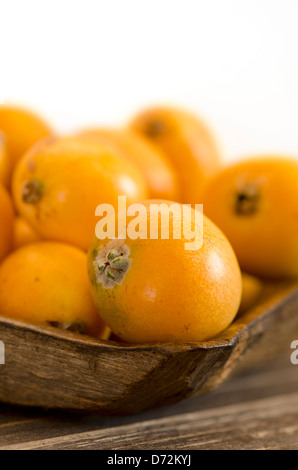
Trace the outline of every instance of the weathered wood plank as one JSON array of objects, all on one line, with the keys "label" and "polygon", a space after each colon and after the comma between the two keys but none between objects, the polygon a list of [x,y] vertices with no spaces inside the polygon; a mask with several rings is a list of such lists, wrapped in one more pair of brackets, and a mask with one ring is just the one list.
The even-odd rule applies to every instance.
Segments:
[{"label": "weathered wood plank", "polygon": [[233,405],[168,417],[156,420],[151,420],[113,428],[75,433],[63,436],[37,440],[35,442],[7,445],[5,449],[36,449],[40,450],[61,449],[111,449],[115,450],[136,449],[188,450],[193,449],[266,449],[277,446],[281,449],[284,445],[298,450],[298,392],[291,394],[273,397],[261,400]]},{"label": "weathered wood plank", "polygon": [[119,417],[104,417],[73,414],[0,406],[0,448],[33,449],[160,449],[169,450],[186,449],[208,449],[285,448],[298,449],[298,367],[290,363],[290,343],[287,353],[283,356],[248,371],[240,372],[224,384],[215,392],[187,400],[178,404],[133,416]]}]

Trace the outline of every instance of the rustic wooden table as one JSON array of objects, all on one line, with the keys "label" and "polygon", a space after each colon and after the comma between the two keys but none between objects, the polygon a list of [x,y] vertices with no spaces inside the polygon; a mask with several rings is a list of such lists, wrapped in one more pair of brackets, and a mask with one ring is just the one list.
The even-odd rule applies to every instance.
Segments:
[{"label": "rustic wooden table", "polygon": [[67,414],[40,410],[19,409],[0,405],[0,449],[82,449],[135,450],[151,449],[160,450],[222,449],[298,449],[298,367],[290,363],[290,350],[286,355],[246,371],[239,372],[222,385],[218,390],[207,395],[187,400],[174,406],[126,417],[104,417]]}]

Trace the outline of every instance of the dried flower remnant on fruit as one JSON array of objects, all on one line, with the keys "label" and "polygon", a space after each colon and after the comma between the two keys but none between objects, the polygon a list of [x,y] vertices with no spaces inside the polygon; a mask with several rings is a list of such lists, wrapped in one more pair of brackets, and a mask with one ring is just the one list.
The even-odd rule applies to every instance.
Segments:
[{"label": "dried flower remnant on fruit", "polygon": [[236,197],[235,206],[235,211],[238,215],[242,216],[252,215],[257,212],[259,204],[260,197],[259,190],[257,186],[253,184],[247,184],[241,189],[237,192]]},{"label": "dried flower remnant on fruit", "polygon": [[145,129],[144,130],[145,135],[146,135],[151,138],[156,138],[160,136],[165,130],[165,126],[166,127],[164,122],[160,120],[152,120],[154,121],[149,121],[146,125]]},{"label": "dried flower remnant on fruit", "polygon": [[34,204],[38,203],[41,199],[43,195],[43,189],[42,185],[39,181],[35,180],[31,180],[26,182],[23,186],[22,191],[22,199],[24,203],[30,204]]},{"label": "dried flower remnant on fruit", "polygon": [[124,244],[122,240],[113,240],[99,250],[93,263],[95,271],[95,277],[97,282],[107,289],[112,288],[116,284],[120,285],[123,281],[127,272],[129,269],[132,261],[129,257],[130,251],[128,247]]}]

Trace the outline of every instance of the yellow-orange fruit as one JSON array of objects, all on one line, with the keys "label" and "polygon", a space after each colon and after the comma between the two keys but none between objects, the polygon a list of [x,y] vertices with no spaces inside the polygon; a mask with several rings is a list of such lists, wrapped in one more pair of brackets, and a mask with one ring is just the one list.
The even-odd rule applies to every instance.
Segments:
[{"label": "yellow-orange fruit", "polygon": [[245,313],[255,306],[261,295],[263,287],[262,281],[254,276],[250,275],[246,273],[242,273],[242,295],[238,313],[239,314]]},{"label": "yellow-orange fruit", "polygon": [[149,141],[136,133],[127,129],[117,129],[96,128],[84,130],[80,135],[85,137],[98,139],[104,142],[109,142],[121,150],[128,160],[135,164],[139,168],[146,180],[149,192],[149,197],[154,198],[176,200],[178,196],[178,191],[177,178],[174,170],[163,154],[157,147],[152,145]]},{"label": "yellow-orange fruit", "polygon": [[41,117],[29,110],[14,106],[2,105],[0,107],[0,129],[6,138],[7,146],[7,151],[9,159],[8,179],[10,182],[13,170],[17,162],[28,149],[36,142],[44,137],[51,135],[53,131],[50,127]]},{"label": "yellow-orange fruit", "polygon": [[180,189],[179,202],[190,204],[201,203],[201,196],[206,180],[217,172],[220,166],[220,159],[218,147],[214,137],[204,122],[196,116],[186,111],[167,107],[156,107],[145,110],[135,117],[130,126],[134,130],[143,135],[161,149],[176,172]]},{"label": "yellow-orange fruit", "polygon": [[70,136],[56,139],[51,139],[35,146],[27,153],[19,163],[14,175],[13,186],[14,201],[21,215],[25,217],[37,232],[45,239],[66,242],[87,250],[94,235],[96,222],[95,211],[99,204],[110,204],[117,207],[118,203],[118,195],[126,196],[128,205],[147,196],[147,187],[143,176],[133,164],[126,161],[122,155],[104,145],[78,137]]},{"label": "yellow-orange fruit", "polygon": [[256,276],[268,278],[280,278],[298,276],[298,161],[283,157],[269,157],[258,157],[243,161],[224,169],[209,182],[203,197],[204,209],[205,214],[220,227],[230,241],[236,253],[242,270]]},{"label": "yellow-orange fruit", "polygon": [[[217,227],[205,216],[203,223],[203,243],[200,249],[186,249],[184,231],[181,238],[173,238],[173,228],[178,219],[177,213],[170,213],[170,237],[153,239],[148,238],[101,240],[95,238],[89,249],[88,260],[89,274],[94,300],[103,318],[115,335],[127,342],[133,343],[156,342],[182,342],[203,341],[215,337],[231,323],[238,310],[241,294],[241,274],[236,257],[227,239]],[[151,216],[150,207],[152,203],[163,203],[169,208],[171,201],[150,201],[143,202],[146,212],[141,211],[138,220],[140,226],[149,225]],[[132,219],[128,218],[127,229]],[[195,215],[192,209],[193,221]]]},{"label": "yellow-orange fruit", "polygon": [[89,284],[86,265],[86,254],[79,249],[75,247],[53,242],[37,242],[23,247],[13,252],[6,258],[0,267],[0,295],[1,315],[10,318],[41,325],[55,326],[61,328],[100,337],[106,337],[107,328],[97,312],[92,299]]},{"label": "yellow-orange fruit", "polygon": [[9,195],[5,188],[0,184],[0,262],[5,258],[12,249],[13,232],[14,212],[13,204]]},{"label": "yellow-orange fruit", "polygon": [[10,163],[8,154],[7,150],[6,141],[4,134],[0,131],[0,184],[4,185],[6,187],[10,186],[9,185],[10,169]]},{"label": "yellow-orange fruit", "polygon": [[41,240],[41,238],[39,235],[31,226],[27,221],[27,220],[20,216],[16,216],[14,220],[13,233],[13,248],[14,250],[31,243],[34,243]]}]

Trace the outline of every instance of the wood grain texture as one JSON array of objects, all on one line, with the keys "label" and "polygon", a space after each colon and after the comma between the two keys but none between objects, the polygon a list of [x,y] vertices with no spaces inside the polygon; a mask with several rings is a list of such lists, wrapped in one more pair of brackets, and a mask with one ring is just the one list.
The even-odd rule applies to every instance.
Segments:
[{"label": "wood grain texture", "polygon": [[[297,446],[298,442],[298,405],[297,394],[287,395],[287,401],[279,397],[238,405],[233,405],[220,409],[189,413],[184,415],[157,420],[148,421],[117,428],[81,432],[49,439],[40,439],[28,444],[14,445],[8,445],[6,449],[20,449],[53,450],[58,448],[62,450],[77,448],[88,450],[101,449],[125,450],[130,449],[162,449],[166,450],[183,449],[215,449],[224,442],[225,449],[265,449],[279,444],[280,435],[284,434],[287,438],[286,442],[287,446]],[[278,429],[271,424],[282,414],[283,418]]]},{"label": "wood grain texture", "polygon": [[171,406],[145,412],[141,414],[122,417],[105,417],[18,408],[4,405],[0,406],[0,450],[13,449],[51,449],[144,450],[150,449],[164,450],[215,449],[298,449],[298,367],[290,363],[290,344],[284,356],[275,359],[249,370],[238,372],[215,391],[209,394],[193,398]]},{"label": "wood grain texture", "polygon": [[231,326],[216,339],[203,343],[178,344],[128,345],[92,339],[56,329],[33,326],[5,319],[0,319],[0,339],[5,342],[6,364],[0,367],[0,401],[18,405],[81,411],[112,415],[124,415],[175,403],[189,397],[208,392],[216,388],[229,376],[239,362],[243,360],[244,366],[274,355],[289,343],[292,335],[298,334],[298,319],[297,315],[298,295],[297,284],[283,284],[268,285],[263,297],[254,309],[238,318]]}]

